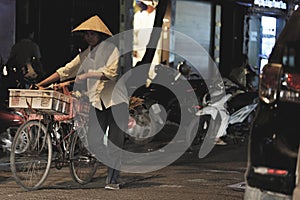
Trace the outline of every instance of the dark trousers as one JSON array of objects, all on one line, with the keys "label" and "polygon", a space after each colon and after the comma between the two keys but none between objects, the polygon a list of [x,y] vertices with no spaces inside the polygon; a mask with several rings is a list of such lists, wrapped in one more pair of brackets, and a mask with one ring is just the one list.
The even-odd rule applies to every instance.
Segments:
[{"label": "dark trousers", "polygon": [[[111,184],[109,183],[115,184],[119,182],[119,177],[121,165],[121,158],[122,150],[124,145],[124,141],[125,135],[123,131],[127,129],[129,116],[128,115],[128,105],[125,103],[120,103],[122,104],[115,105],[109,108],[102,110],[98,110],[97,108],[91,107],[88,126],[88,138],[89,148],[96,156],[101,162],[108,166],[107,179],[106,184]],[[108,129],[108,138],[107,145],[104,144],[104,135]],[[112,109],[117,110],[118,116],[116,121],[113,115]]]}]

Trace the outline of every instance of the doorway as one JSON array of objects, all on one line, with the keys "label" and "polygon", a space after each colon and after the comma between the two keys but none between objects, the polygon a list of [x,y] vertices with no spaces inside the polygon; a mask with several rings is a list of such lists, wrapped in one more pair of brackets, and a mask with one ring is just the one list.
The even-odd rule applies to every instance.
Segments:
[{"label": "doorway", "polygon": [[284,18],[279,16],[264,15],[264,14],[257,13],[252,15],[248,16],[250,18],[249,23],[249,35],[248,52],[247,52],[249,60],[249,64],[260,69],[268,62],[269,56],[275,44],[277,38],[282,30],[284,26],[285,22]]},{"label": "doorway", "polygon": [[261,67],[268,63],[268,59],[276,40],[276,23],[277,19],[274,17],[266,16],[262,16],[261,19],[261,30],[262,28],[261,35],[261,40],[259,62],[259,66]]}]

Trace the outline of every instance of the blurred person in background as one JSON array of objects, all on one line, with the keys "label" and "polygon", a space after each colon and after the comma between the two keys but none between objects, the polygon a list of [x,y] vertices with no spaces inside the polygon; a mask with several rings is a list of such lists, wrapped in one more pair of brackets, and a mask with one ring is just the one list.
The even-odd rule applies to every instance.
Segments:
[{"label": "blurred person in background", "polygon": [[[139,9],[134,15],[134,21],[133,26],[134,30],[133,45],[133,66],[136,66],[137,63],[142,60],[143,57],[146,51],[146,48],[150,38],[156,14],[156,6],[158,5],[158,1],[156,0],[137,0],[136,3],[139,7]],[[153,78],[157,75],[154,71],[154,66],[161,63],[161,52],[160,48],[156,49],[148,75],[150,79],[155,79]],[[161,47],[161,39],[159,39],[157,46],[157,47]],[[148,81],[147,85],[151,84],[150,83],[149,80],[146,81]]]},{"label": "blurred person in background", "polygon": [[34,37],[34,31],[29,25],[25,25],[21,30],[22,35],[20,40],[12,46],[9,58],[7,62],[7,66],[16,68],[16,70],[20,72],[19,75],[21,76],[15,79],[20,79],[20,81],[24,81],[25,87],[33,83],[36,83],[44,78],[45,74],[41,61],[41,54],[40,49],[37,43],[33,41]]}]

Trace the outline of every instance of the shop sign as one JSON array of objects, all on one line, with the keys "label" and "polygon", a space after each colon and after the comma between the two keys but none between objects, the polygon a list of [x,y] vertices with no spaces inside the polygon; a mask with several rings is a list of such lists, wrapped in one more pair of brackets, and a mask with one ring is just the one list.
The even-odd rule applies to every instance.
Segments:
[{"label": "shop sign", "polygon": [[279,9],[287,9],[287,4],[282,1],[272,0],[254,0],[254,5],[256,5],[260,7],[276,8]]}]

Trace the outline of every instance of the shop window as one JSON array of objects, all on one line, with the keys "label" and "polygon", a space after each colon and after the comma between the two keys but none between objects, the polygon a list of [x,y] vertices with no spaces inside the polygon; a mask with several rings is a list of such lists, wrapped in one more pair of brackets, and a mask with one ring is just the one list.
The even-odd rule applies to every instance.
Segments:
[{"label": "shop window", "polygon": [[261,46],[260,65],[261,67],[268,63],[268,59],[276,40],[276,23],[277,19],[275,17],[263,16],[261,18],[262,35],[261,42]]}]

